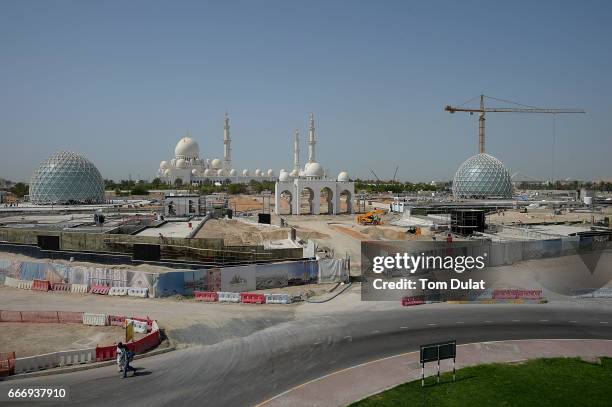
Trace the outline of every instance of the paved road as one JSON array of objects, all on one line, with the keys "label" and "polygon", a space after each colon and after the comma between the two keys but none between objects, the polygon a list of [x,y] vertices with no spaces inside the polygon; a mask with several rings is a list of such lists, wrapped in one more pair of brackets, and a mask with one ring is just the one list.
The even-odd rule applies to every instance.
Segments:
[{"label": "paved road", "polygon": [[561,303],[540,305],[456,305],[440,304],[428,306],[399,308],[395,307],[386,310],[345,312],[302,318],[278,324],[242,338],[229,339],[213,345],[194,347],[137,361],[135,365],[142,368],[140,376],[121,380],[113,366],[80,372],[0,383],[0,387],[4,392],[9,387],[32,385],[69,385],[71,393],[70,405],[106,406],[111,402],[127,403],[131,406],[201,405],[243,406],[256,404],[299,384],[337,370],[373,359],[418,349],[419,344],[454,338],[460,343],[467,343],[494,340],[536,338],[589,338],[612,339],[612,313],[607,306]]}]

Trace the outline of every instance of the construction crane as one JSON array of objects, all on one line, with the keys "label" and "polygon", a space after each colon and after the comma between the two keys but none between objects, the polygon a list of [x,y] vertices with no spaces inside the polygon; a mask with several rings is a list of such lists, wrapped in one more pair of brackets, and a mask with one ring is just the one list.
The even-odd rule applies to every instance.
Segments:
[{"label": "construction crane", "polygon": [[397,174],[399,167],[399,165],[397,165],[395,170],[392,182],[394,183],[396,179]]},{"label": "construction crane", "polygon": [[370,169],[371,173],[374,175],[378,182],[379,181],[380,183],[380,179],[379,178],[373,170],[374,169]]},{"label": "construction crane", "polygon": [[[444,110],[451,113],[460,112],[479,113],[479,153],[485,153],[485,113],[531,113],[552,114],[583,113],[581,114],[587,113],[582,109],[568,109],[540,108],[526,105],[522,105],[508,100],[499,99],[481,94],[480,97],[480,108],[473,108],[461,107],[475,99],[474,98],[460,106],[453,106],[447,105]],[[516,105],[521,107],[506,108],[490,107],[485,107],[485,98]]]}]

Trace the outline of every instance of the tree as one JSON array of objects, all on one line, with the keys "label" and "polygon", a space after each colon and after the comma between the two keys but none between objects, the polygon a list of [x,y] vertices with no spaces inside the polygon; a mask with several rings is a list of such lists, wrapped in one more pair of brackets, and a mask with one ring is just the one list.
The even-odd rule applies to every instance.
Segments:
[{"label": "tree", "polygon": [[139,184],[130,190],[131,195],[147,195],[150,193],[144,184]]},{"label": "tree", "polygon": [[22,198],[29,193],[29,186],[24,183],[20,182],[14,185],[10,188],[10,192],[17,196],[17,197]]}]

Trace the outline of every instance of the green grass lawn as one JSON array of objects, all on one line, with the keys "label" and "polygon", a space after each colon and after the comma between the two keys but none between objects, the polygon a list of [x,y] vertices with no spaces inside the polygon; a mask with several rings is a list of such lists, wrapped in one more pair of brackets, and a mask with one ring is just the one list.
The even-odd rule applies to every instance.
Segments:
[{"label": "green grass lawn", "polygon": [[600,364],[588,363],[576,358],[534,359],[522,364],[491,364],[464,368],[457,371],[456,381],[452,382],[452,373],[442,374],[440,384],[436,384],[436,377],[427,378],[423,389],[420,380],[407,383],[353,404],[360,407],[375,406],[496,406],[612,406],[612,359],[603,357]]}]

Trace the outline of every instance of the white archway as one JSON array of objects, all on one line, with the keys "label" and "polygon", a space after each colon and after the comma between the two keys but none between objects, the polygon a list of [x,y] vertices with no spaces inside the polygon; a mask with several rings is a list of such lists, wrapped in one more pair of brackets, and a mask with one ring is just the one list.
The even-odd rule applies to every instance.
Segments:
[{"label": "white archway", "polygon": [[354,213],[353,206],[353,198],[351,193],[349,190],[345,189],[345,190],[341,191],[339,195],[339,206],[337,214],[338,213],[345,213],[350,214]]}]

